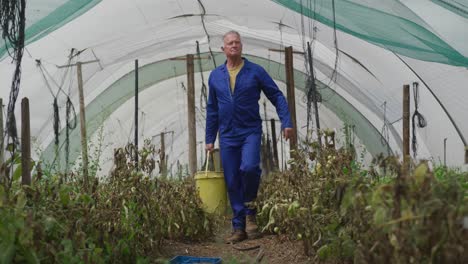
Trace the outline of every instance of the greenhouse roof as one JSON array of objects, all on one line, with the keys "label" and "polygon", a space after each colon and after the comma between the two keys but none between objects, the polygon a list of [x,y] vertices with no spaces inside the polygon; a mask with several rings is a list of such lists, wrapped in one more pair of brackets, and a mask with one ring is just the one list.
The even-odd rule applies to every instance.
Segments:
[{"label": "greenhouse roof", "polygon": [[[197,53],[197,41],[202,56],[211,58],[196,62],[197,126],[197,141],[202,152],[204,133],[204,104],[201,92],[211,70],[225,61],[220,49],[222,35],[229,30],[237,30],[242,36],[245,56],[263,66],[285,92],[284,54],[272,50],[292,46],[294,50],[306,52],[307,42],[312,42],[314,70],[322,99],[319,110],[324,127],[340,130],[344,123],[353,125],[356,136],[372,157],[381,152],[402,154],[402,88],[404,84],[419,83],[418,110],[427,119],[427,127],[414,129],[418,147],[416,157],[441,162],[446,152],[448,165],[462,166],[468,139],[468,125],[466,121],[468,94],[468,1],[464,0],[259,0],[252,1],[196,0],[156,1],[152,0],[43,0],[27,2],[25,55],[22,64],[22,77],[19,98],[29,97],[31,107],[31,132],[34,137],[37,151],[45,160],[63,163],[63,155],[57,155],[54,145],[53,123],[54,113],[52,106],[55,96],[59,102],[60,125],[60,146],[62,153],[66,127],[66,104],[68,95],[78,114],[78,94],[75,67],[59,67],[82,61],[98,61],[83,65],[84,88],[88,131],[94,145],[102,144],[102,166],[105,170],[110,167],[113,149],[132,141],[134,72],[135,60],[139,59],[140,71],[139,137],[153,139],[162,132],[171,132],[170,153],[172,162],[186,162],[187,142],[186,128],[185,62],[169,59]],[[294,61],[299,135],[303,140],[306,134],[307,119],[305,95],[308,68],[305,55],[295,54]],[[0,86],[0,99],[8,100],[14,66],[4,44],[0,41]],[[71,161],[80,155],[79,127],[71,133]],[[271,118],[276,117],[273,107],[268,104],[266,114]],[[415,97],[412,93],[411,114],[415,111]],[[16,107],[16,116],[20,116],[20,107]]]}]

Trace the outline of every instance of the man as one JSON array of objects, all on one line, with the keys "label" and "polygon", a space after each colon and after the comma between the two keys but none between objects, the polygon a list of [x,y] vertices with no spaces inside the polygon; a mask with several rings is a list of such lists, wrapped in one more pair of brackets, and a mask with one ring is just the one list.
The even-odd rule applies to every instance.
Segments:
[{"label": "man", "polygon": [[258,100],[259,102],[261,90],[276,108],[282,124],[283,135],[286,140],[293,136],[293,129],[286,99],[272,79],[262,67],[249,61],[242,57],[242,44],[240,34],[235,31],[228,31],[223,38],[224,44],[222,50],[226,56],[226,62],[212,71],[209,78],[209,97],[207,107],[206,132],[206,150],[212,152],[218,130],[220,135],[220,151],[229,198],[233,213],[232,225],[234,230],[231,235],[225,239],[227,243],[235,243],[250,238],[255,238],[259,235],[255,217],[256,213],[255,209],[248,206],[256,198],[260,180],[261,170],[259,165],[260,161],[260,149],[262,129],[262,121],[260,117]]}]

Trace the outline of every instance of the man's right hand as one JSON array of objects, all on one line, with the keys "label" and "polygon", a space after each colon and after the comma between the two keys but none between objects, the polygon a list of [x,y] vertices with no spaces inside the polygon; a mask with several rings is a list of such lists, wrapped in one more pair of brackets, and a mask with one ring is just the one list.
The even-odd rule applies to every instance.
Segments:
[{"label": "man's right hand", "polygon": [[206,144],[206,151],[211,152],[214,150],[214,144]]}]

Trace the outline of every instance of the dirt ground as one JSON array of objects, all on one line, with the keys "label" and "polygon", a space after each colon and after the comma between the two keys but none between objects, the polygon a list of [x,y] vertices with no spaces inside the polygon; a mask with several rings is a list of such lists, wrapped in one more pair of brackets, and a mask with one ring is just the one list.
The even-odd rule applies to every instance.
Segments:
[{"label": "dirt ground", "polygon": [[218,233],[213,241],[209,242],[192,243],[186,243],[170,241],[166,241],[162,250],[165,259],[169,260],[178,255],[202,257],[217,257],[222,258],[223,264],[260,263],[282,264],[289,263],[296,263],[300,264],[313,262],[312,258],[304,255],[301,241],[290,241],[284,237],[273,235],[264,235],[260,238],[253,240],[247,240],[234,245],[225,244],[222,239],[231,231],[228,222]]}]

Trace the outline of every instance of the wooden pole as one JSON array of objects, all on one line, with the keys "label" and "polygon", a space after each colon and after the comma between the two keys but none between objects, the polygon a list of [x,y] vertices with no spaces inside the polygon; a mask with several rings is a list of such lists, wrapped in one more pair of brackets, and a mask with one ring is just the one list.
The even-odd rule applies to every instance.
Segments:
[{"label": "wooden pole", "polygon": [[0,98],[0,136],[0,165],[3,163],[4,159],[4,135],[3,112],[3,100],[4,99]]},{"label": "wooden pole", "polygon": [[165,150],[165,133],[163,132],[161,132],[160,137],[160,145],[161,143],[160,152],[161,172],[162,177],[167,175],[167,170],[166,163],[167,165]]},{"label": "wooden pole", "polygon": [[31,185],[31,162],[30,127],[30,121],[29,102],[28,98],[23,98],[21,104],[21,116],[22,120],[21,127],[21,156],[22,178],[22,185]]},{"label": "wooden pole", "polygon": [[83,170],[83,177],[85,190],[87,190],[89,181],[88,176],[88,151],[87,144],[86,125],[85,110],[84,95],[83,88],[82,69],[82,65],[80,61],[76,63],[77,68],[78,86],[79,93],[80,113],[80,117],[81,139],[82,150]]},{"label": "wooden pole", "polygon": [[264,175],[268,175],[269,172],[267,164],[266,151],[266,145],[265,134],[262,134],[261,143],[261,160],[262,166],[261,164],[262,173],[264,173]]},{"label": "wooden pole", "polygon": [[211,57],[204,57],[196,56],[196,57],[192,54],[187,54],[185,58],[179,57],[172,58],[169,60],[186,60],[187,70],[187,97],[188,117],[189,155],[188,173],[193,177],[197,168],[197,159],[196,148],[197,150],[196,141],[196,130],[195,107],[195,100],[194,61],[196,59],[208,59]]},{"label": "wooden pole", "polygon": [[272,137],[273,153],[273,166],[275,169],[279,169],[278,154],[277,144],[276,133],[276,128],[275,121],[273,118],[270,120],[271,124]]},{"label": "wooden pole", "polygon": [[[398,173],[395,185],[394,186],[394,206],[392,215],[394,220],[401,219],[401,201],[403,193],[405,179],[408,175],[410,158],[410,127],[409,129],[410,123],[410,85],[404,85],[403,88],[403,165],[400,173]],[[397,243],[400,239],[401,235],[401,221],[396,230],[396,235]],[[399,254],[400,249],[396,249],[396,253]]]},{"label": "wooden pole", "polygon": [[[78,91],[79,92],[80,114],[80,119],[81,139],[82,151],[83,169],[82,167],[83,173],[83,177],[85,190],[87,190],[89,181],[88,176],[88,150],[87,146],[86,125],[85,111],[84,96],[83,88],[82,69],[82,65],[99,62],[99,60],[93,60],[81,62],[79,61],[74,64],[69,64],[56,67],[58,68],[77,67]],[[80,52],[76,54],[77,56]],[[68,168],[68,161],[67,166]]]},{"label": "wooden pole", "polygon": [[192,177],[195,174],[197,165],[196,163],[197,159],[196,148],[196,131],[195,108],[195,99],[194,76],[194,57],[191,53],[186,55],[187,67],[187,95],[188,115],[188,119],[189,153],[189,173]]},{"label": "wooden pole", "polygon": [[408,176],[408,173],[410,161],[410,86],[408,85],[404,85],[403,90],[403,172],[402,170],[403,174],[404,177]]},{"label": "wooden pole", "polygon": [[78,62],[74,64],[70,64],[59,66],[56,67],[59,69],[68,67],[77,66],[78,64],[78,63],[82,65],[99,62],[99,60],[92,60],[90,61]]},{"label": "wooden pole", "polygon": [[468,164],[468,146],[465,146],[465,164]]},{"label": "wooden pole", "polygon": [[264,120],[266,124],[265,127],[266,131],[266,135],[264,145],[265,143],[264,148],[265,150],[263,154],[262,159],[265,160],[265,175],[268,175],[272,169],[271,151],[271,147],[270,144],[271,144],[269,136],[268,125],[266,101],[265,99],[263,103],[264,109]]},{"label": "wooden pole", "polygon": [[290,149],[293,150],[297,149],[297,126],[296,117],[295,94],[294,76],[293,65],[293,51],[292,46],[285,48],[285,66],[286,74],[287,96],[288,104],[294,130],[293,136],[290,140]]},{"label": "wooden pole", "polygon": [[281,147],[281,171],[284,171],[285,168],[284,163],[284,149],[283,138],[281,135],[280,139]]},{"label": "wooden pole", "polygon": [[444,138],[444,142],[443,140],[444,144],[444,167],[446,167],[446,148],[447,138]]},{"label": "wooden pole", "polygon": [[138,60],[135,60],[135,114],[135,129],[134,133],[135,153],[134,152],[135,159],[135,167],[137,171],[139,170],[138,161],[138,108],[139,104],[138,99],[138,95],[139,91],[138,90],[139,86],[138,81]]},{"label": "wooden pole", "polygon": [[[272,48],[268,49],[269,51],[280,52],[285,52],[285,50],[279,49],[275,49]],[[292,53],[295,54],[303,55],[306,53],[299,51],[294,51],[293,49]]]}]

